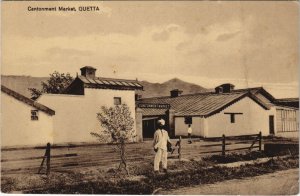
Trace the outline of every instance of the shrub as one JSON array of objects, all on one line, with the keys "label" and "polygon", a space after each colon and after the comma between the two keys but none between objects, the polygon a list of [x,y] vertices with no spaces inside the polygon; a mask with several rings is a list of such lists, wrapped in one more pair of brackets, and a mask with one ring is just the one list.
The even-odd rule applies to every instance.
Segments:
[{"label": "shrub", "polygon": [[113,144],[117,147],[116,151],[120,154],[120,163],[118,168],[121,172],[122,165],[128,175],[129,175],[129,171],[127,167],[126,154],[126,142],[131,142],[135,136],[135,132],[133,129],[134,124],[134,120],[131,116],[130,108],[125,104],[121,105],[117,105],[113,107],[108,108],[104,106],[101,107],[101,112],[97,113],[97,117],[101,125],[104,129],[102,133],[91,132],[90,134],[95,137],[101,142],[105,142]]}]

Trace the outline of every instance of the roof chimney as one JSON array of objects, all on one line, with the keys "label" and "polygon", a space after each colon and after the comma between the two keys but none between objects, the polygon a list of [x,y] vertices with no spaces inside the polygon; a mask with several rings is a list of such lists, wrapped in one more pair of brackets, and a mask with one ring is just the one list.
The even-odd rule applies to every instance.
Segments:
[{"label": "roof chimney", "polygon": [[170,94],[172,98],[175,97],[177,97],[181,95],[183,91],[182,91],[178,89],[174,89],[170,91]]},{"label": "roof chimney", "polygon": [[87,66],[83,67],[79,70],[81,70],[81,75],[85,77],[91,78],[95,78],[96,68],[90,66]]},{"label": "roof chimney", "polygon": [[235,86],[234,85],[229,83],[225,83],[225,84],[220,85],[215,88],[215,92],[219,94],[220,93],[228,93],[232,92],[232,89],[233,91]]},{"label": "roof chimney", "polygon": [[136,101],[142,99],[142,95],[140,94],[135,94],[135,99]]}]

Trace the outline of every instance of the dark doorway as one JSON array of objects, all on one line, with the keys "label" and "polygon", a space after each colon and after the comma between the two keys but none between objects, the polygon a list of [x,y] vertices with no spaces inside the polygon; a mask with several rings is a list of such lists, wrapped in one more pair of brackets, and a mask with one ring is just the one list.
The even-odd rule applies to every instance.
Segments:
[{"label": "dark doorway", "polygon": [[274,135],[274,117],[275,116],[271,115],[269,117],[269,133],[272,135]]},{"label": "dark doorway", "polygon": [[156,130],[156,123],[158,118],[147,118],[143,119],[143,138],[153,138],[154,134]]}]

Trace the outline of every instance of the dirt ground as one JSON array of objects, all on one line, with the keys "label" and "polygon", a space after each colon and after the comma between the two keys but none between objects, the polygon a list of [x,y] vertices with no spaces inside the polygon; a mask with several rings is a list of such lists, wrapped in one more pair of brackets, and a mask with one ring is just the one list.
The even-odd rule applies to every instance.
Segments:
[{"label": "dirt ground", "polygon": [[157,194],[182,195],[295,195],[299,193],[299,169],[291,169],[289,170],[281,171],[270,174],[258,176],[250,178],[230,180],[213,184],[194,186],[196,187],[187,187],[174,190],[166,191],[161,191]]}]

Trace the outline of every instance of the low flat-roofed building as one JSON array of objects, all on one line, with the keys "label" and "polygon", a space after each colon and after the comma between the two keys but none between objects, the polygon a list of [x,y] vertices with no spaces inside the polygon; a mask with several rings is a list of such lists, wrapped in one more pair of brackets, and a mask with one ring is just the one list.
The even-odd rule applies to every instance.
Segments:
[{"label": "low flat-roofed building", "polygon": [[[242,89],[235,90],[233,84],[224,84],[215,88],[214,92],[201,93],[185,95],[181,95],[182,91],[176,89],[171,91],[171,96],[148,98],[138,100],[137,106],[142,109],[143,117],[143,135],[147,137],[152,137],[156,127],[156,120],[160,118],[166,119],[168,131],[171,136],[187,135],[188,124],[190,124],[193,130],[193,135],[204,137],[219,137],[224,134],[229,136],[240,135],[255,134],[262,132],[262,136],[273,135],[277,135],[285,137],[298,137],[299,128],[298,119],[298,108],[294,107],[279,106],[275,104],[275,98],[262,87]],[[169,105],[169,108],[158,108],[160,104]],[[283,118],[282,112],[286,116],[290,116],[290,118]],[[153,107],[146,107],[147,104],[153,106]],[[157,107],[154,107],[156,103]]]}]

